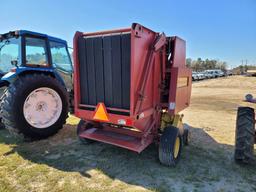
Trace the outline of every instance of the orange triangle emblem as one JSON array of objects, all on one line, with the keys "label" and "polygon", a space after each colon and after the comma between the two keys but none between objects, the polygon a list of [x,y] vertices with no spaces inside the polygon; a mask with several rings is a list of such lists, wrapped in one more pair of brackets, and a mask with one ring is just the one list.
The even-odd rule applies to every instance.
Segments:
[{"label": "orange triangle emblem", "polygon": [[107,121],[109,121],[108,115],[104,104],[103,103],[99,103],[96,108],[95,113],[93,117],[94,120]]}]

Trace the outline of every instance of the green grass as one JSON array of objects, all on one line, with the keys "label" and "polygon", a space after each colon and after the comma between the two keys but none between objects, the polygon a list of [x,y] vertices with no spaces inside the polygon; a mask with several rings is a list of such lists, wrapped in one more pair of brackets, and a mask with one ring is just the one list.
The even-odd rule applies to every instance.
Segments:
[{"label": "green grass", "polygon": [[157,191],[161,192],[168,191],[256,191],[256,165],[240,166],[234,163],[232,158],[233,146],[227,146],[217,143],[211,148],[205,144],[194,142],[190,145],[184,148],[180,162],[176,168],[170,168],[160,165],[157,158],[157,147],[153,145],[140,154],[133,153],[127,150],[100,143],[96,143],[86,146],[79,143],[76,137],[75,125],[79,120],[73,117],[68,120],[68,125],[55,136],[45,140],[34,142],[23,142],[13,138],[4,130],[0,130],[0,191],[86,191]]}]

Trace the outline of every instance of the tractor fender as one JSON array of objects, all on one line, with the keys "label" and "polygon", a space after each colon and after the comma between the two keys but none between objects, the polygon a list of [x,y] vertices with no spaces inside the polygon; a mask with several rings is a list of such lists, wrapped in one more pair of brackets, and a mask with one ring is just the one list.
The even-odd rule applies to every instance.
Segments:
[{"label": "tractor fender", "polygon": [[23,67],[18,67],[15,72],[9,72],[2,77],[1,79],[0,88],[2,84],[5,86],[10,84],[14,82],[19,76],[22,76],[28,74],[38,73],[42,74],[42,73],[50,75],[55,78],[65,87],[66,87],[65,83],[61,76],[57,72],[54,68],[45,68]]}]

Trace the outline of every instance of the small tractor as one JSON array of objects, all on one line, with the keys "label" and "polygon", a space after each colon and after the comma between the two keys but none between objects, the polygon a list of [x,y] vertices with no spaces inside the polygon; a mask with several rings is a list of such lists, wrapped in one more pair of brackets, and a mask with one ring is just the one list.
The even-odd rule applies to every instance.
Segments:
[{"label": "small tractor", "polygon": [[[255,118],[255,112],[253,108],[249,107],[239,107],[237,113],[236,129],[235,146],[235,150],[234,157],[236,162],[239,163],[247,164],[252,162],[255,158],[254,157],[254,144],[256,144],[256,139]],[[256,103],[256,101],[251,94],[247,94],[249,95],[246,95],[245,99],[247,102]]]},{"label": "small tractor", "polygon": [[48,137],[56,133],[63,126],[68,115],[69,108],[72,104],[73,87],[72,76],[73,68],[66,41],[43,34],[23,30],[19,30],[0,35],[0,73],[1,75],[0,86],[3,91],[1,99],[1,120],[5,127],[14,135],[22,135],[26,138],[39,139]]},{"label": "small tractor", "polygon": [[75,116],[82,118],[77,127],[77,133],[80,140],[84,143],[90,143],[94,141],[99,141],[117,146],[140,153],[153,142],[157,143],[159,147],[159,159],[161,163],[168,166],[175,166],[180,159],[180,155],[183,144],[188,144],[189,134],[188,129],[183,127],[182,120],[183,115],[178,113],[189,106],[191,93],[192,71],[185,66],[186,54],[185,41],[176,36],[170,37],[166,37],[164,33],[155,32],[139,24],[135,23],[129,28],[106,31],[87,33],[77,32],[74,37],[74,50],[73,54],[74,60],[74,102]]}]

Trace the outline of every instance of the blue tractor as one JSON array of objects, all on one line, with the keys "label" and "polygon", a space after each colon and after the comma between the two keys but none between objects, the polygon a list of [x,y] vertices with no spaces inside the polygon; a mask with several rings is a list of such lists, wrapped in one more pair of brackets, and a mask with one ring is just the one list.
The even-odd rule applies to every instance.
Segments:
[{"label": "blue tractor", "polygon": [[2,94],[1,99],[0,110],[1,121],[5,128],[15,135],[21,135],[25,138],[36,139],[46,138],[56,133],[62,128],[65,123],[70,108],[72,108],[73,89],[72,74],[73,70],[71,58],[68,51],[67,42],[63,40],[43,34],[24,30],[19,30],[0,35],[0,85]]}]

